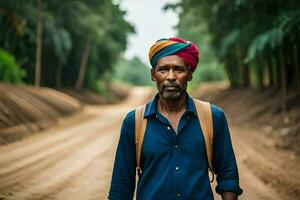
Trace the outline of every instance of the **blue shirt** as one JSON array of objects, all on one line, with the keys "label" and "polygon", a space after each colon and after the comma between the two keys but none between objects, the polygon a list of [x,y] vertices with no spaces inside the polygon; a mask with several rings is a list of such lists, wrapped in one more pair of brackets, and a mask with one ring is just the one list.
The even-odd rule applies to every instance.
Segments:
[{"label": "blue shirt", "polygon": [[[137,200],[171,200],[176,199],[193,200],[212,200],[213,198],[208,172],[208,163],[206,153],[204,137],[202,133],[195,106],[193,100],[187,94],[186,109],[180,120],[176,134],[171,125],[165,117],[158,112],[157,103],[159,97],[157,94],[153,101],[147,104],[144,116],[148,121],[141,153],[141,164],[142,174],[139,179],[137,185]],[[132,200],[135,188],[136,166],[136,159],[134,111],[127,113],[122,125],[120,137],[117,149],[109,195],[109,200]],[[211,105],[214,131],[213,150],[213,169],[217,176],[217,183],[216,192],[220,194],[224,192],[233,192],[239,195],[243,192],[239,186],[239,179],[236,161],[232,146],[226,118],[223,111],[215,105]]]}]

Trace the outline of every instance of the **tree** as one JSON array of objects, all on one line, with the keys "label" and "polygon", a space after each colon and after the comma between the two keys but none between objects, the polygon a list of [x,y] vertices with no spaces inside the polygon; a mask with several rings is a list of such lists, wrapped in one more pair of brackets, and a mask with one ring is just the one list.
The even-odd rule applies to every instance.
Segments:
[{"label": "tree", "polygon": [[15,57],[8,52],[2,49],[0,49],[0,81],[3,81],[12,83],[16,83],[16,84],[24,82],[22,80],[22,79],[26,74],[25,70],[21,68],[17,62],[16,61]]},{"label": "tree", "polygon": [[[275,1],[269,0],[263,1],[253,0],[249,1],[243,0],[219,0],[215,1],[203,0],[184,0],[174,5],[168,5],[167,8],[172,8],[179,12],[180,20],[178,25],[179,35],[190,35],[191,31],[196,41],[201,41],[204,34],[212,37],[211,44],[215,50],[215,54],[219,60],[224,64],[231,86],[272,87],[277,87],[287,91],[292,88],[299,88],[299,52],[300,42],[299,35],[300,17],[299,2],[294,0],[280,1]],[[199,27],[207,27],[207,29],[199,30]],[[282,73],[286,74],[280,78]]]},{"label": "tree", "polygon": [[[124,19],[125,12],[120,9],[118,4],[114,4],[111,0],[75,0],[57,1],[59,0],[45,1],[39,0],[43,4],[39,7],[43,10],[41,20],[35,16],[38,16],[37,2],[33,0],[29,0],[25,2],[17,0],[4,0],[0,2],[0,46],[8,50],[13,53],[20,64],[26,70],[27,74],[24,80],[27,83],[33,84],[39,80],[41,85],[53,87],[74,87],[81,88],[90,86],[86,83],[92,81],[96,83],[106,71],[111,71],[113,65],[126,47],[128,35],[134,31],[133,27]],[[39,79],[39,66],[41,66],[41,75]],[[93,72],[95,76],[89,76],[86,74]],[[87,76],[90,80],[86,80]],[[36,62],[33,61],[37,58]]]},{"label": "tree", "polygon": [[150,70],[138,57],[135,57],[129,60],[124,59],[120,59],[115,65],[114,68],[114,72],[112,76],[115,80],[120,82],[124,82],[131,85],[137,85],[141,86],[146,85],[153,85],[153,82],[151,81]]},{"label": "tree", "polygon": [[36,38],[36,59],[35,82],[35,86],[38,87],[40,86],[41,65],[42,51],[42,31],[43,27],[42,20],[42,0],[38,0],[37,3],[37,21]]}]

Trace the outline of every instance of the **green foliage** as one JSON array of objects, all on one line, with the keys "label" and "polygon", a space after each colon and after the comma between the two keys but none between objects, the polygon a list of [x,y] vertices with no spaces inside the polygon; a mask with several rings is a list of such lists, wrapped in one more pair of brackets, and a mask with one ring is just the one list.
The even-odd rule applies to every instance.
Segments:
[{"label": "green foliage", "polygon": [[[179,13],[180,20],[178,26],[179,36],[196,42],[200,48],[200,60],[205,58],[205,62],[214,62],[216,57],[222,66],[223,64],[232,86],[249,86],[249,83],[258,82],[259,87],[273,86],[280,83],[277,87],[284,87],[283,81],[289,86],[300,88],[300,72],[299,68],[300,58],[300,39],[299,35],[300,31],[300,2],[295,0],[277,1],[267,0],[263,1],[251,0],[228,0],[224,1],[196,0],[183,0],[173,5],[167,4],[166,9],[172,9]],[[208,36],[211,38],[206,44],[204,38]],[[210,53],[207,55],[206,49],[215,49]],[[285,71],[288,74],[277,76]],[[203,46],[210,47],[203,50]],[[277,80],[279,76],[284,80]],[[288,78],[292,80],[287,81]]]},{"label": "green foliage", "polygon": [[217,82],[224,81],[226,79],[226,75],[224,70],[219,66],[219,69],[217,66],[211,65],[211,67],[207,67],[205,68],[199,69],[199,73],[198,78],[199,76],[199,82]]},{"label": "green foliage", "polygon": [[0,49],[0,81],[3,81],[13,83],[22,83],[22,78],[26,76],[26,73],[24,69],[21,69],[17,62],[16,63],[15,57],[6,51],[2,49]]},{"label": "green foliage", "polygon": [[[133,26],[124,20],[125,12],[120,9],[119,5],[110,0],[67,0],[63,1],[55,0],[48,1],[42,0],[42,22],[43,26],[42,43],[42,85],[50,86],[73,87],[79,75],[79,67],[83,57],[85,44],[90,42],[91,48],[88,58],[83,86],[94,89],[95,85],[90,83],[92,78],[95,83],[108,71],[111,71],[114,64],[118,59],[121,54],[126,48],[128,35],[134,32]],[[7,49],[12,53],[27,72],[28,76],[26,77],[25,82],[32,83],[34,79],[34,73],[35,63],[37,16],[37,1],[31,0],[24,1],[16,0],[2,0],[0,4],[0,47]],[[90,76],[87,71],[93,71],[94,75]]]},{"label": "green foliage", "polygon": [[198,67],[193,74],[193,78],[189,85],[189,87],[193,89],[196,88],[199,83],[206,82],[219,82],[227,80],[227,77],[224,69],[223,66],[218,63],[210,62],[211,63],[207,63],[203,66],[198,66]]},{"label": "green foliage", "polygon": [[151,81],[150,70],[139,58],[135,57],[130,60],[120,59],[118,63],[115,65],[115,69],[114,80],[127,83],[127,84],[134,85],[140,85],[138,86],[147,85],[153,85],[153,82]]},{"label": "green foliage", "polygon": [[254,60],[261,55],[268,49],[273,49],[280,44],[283,38],[283,34],[281,30],[277,28],[275,28],[273,29],[261,34],[253,40],[248,49],[247,53],[247,57],[245,58],[245,62],[247,63]]},{"label": "green foliage", "polygon": [[218,52],[221,58],[225,58],[228,53],[229,52],[233,49],[235,45],[237,40],[239,40],[241,32],[239,31],[241,30],[233,30],[224,37],[221,42],[221,47],[219,51]]},{"label": "green foliage", "polygon": [[[213,82],[222,81],[227,78],[222,64],[217,62],[217,58],[211,44],[212,38],[210,34],[208,34],[208,24],[203,23],[205,19],[200,15],[196,9],[189,9],[187,12],[184,6],[183,12],[180,12],[180,21],[178,25],[178,36],[191,41],[195,42],[199,48],[200,53],[199,60],[198,68],[196,70],[193,74],[193,80],[190,82],[189,87],[190,89],[196,88],[199,83],[204,82]],[[181,9],[177,9],[180,4],[170,5],[169,3],[165,8],[168,9],[179,10]]]}]

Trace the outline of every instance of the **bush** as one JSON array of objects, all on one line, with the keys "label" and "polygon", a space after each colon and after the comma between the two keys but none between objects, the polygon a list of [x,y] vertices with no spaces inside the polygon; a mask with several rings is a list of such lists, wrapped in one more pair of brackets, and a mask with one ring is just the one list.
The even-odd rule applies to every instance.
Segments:
[{"label": "bush", "polygon": [[199,77],[199,82],[216,82],[225,80],[225,76],[224,71],[221,70],[223,69],[209,68],[202,68],[204,69],[200,69],[199,72],[200,76]]},{"label": "bush", "polygon": [[22,83],[22,77],[23,79],[26,75],[26,71],[20,67],[16,60],[14,56],[8,52],[2,49],[0,49],[0,81],[3,81],[13,83]]},{"label": "bush", "polygon": [[115,72],[114,79],[115,81],[124,82],[130,85],[143,86],[152,86],[153,82],[151,81],[150,68],[147,68],[147,67],[139,58],[135,57],[130,60],[121,59],[116,65],[115,68]]},{"label": "bush", "polygon": [[218,82],[223,81],[227,79],[227,76],[223,66],[217,63],[211,62],[212,63],[199,64],[198,68],[196,70],[193,74],[193,79],[189,85],[189,88],[193,89],[197,87],[198,85],[199,84],[203,82]]}]

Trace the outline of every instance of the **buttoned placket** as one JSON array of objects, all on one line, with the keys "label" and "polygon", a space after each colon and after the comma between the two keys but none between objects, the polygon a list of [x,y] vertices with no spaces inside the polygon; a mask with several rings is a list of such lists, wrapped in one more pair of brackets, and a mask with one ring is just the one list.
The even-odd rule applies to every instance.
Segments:
[{"label": "buttoned placket", "polygon": [[[177,154],[180,150],[180,147],[178,139],[179,139],[180,135],[179,135],[180,133],[187,124],[190,117],[189,113],[185,112],[180,120],[177,132],[173,146],[174,146],[173,150],[174,154],[174,159],[175,157],[174,164],[174,178],[175,182],[180,172],[181,168],[180,163],[180,158],[179,160]],[[182,194],[180,188],[178,188],[176,181],[175,183],[176,198],[178,199],[182,198]],[[178,179],[177,182],[179,181]]]},{"label": "buttoned placket", "polygon": [[178,181],[179,183],[178,176],[181,170],[180,161],[180,159],[178,159],[178,153],[180,150],[180,146],[178,141],[179,135],[180,133],[187,124],[189,119],[190,119],[190,116],[187,112],[183,114],[180,120],[177,132],[177,134],[166,118],[160,114],[156,114],[155,116],[166,128],[168,135],[169,133],[172,138],[172,142],[174,159],[174,180],[175,194],[177,199],[182,198],[182,194],[180,188],[178,188],[178,183],[177,185]]}]

